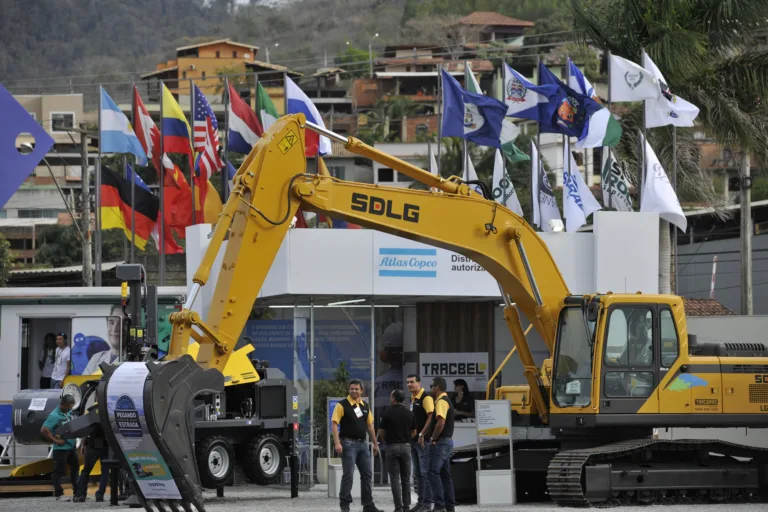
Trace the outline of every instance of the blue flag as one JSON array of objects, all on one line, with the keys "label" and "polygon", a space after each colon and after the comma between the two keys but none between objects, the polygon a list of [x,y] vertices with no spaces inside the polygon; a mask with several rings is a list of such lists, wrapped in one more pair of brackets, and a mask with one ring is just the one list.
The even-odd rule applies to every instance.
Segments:
[{"label": "blue flag", "polygon": [[559,88],[555,85],[534,85],[507,64],[504,64],[504,100],[507,106],[507,116],[509,117],[532,120],[544,124],[550,124],[557,106],[556,102]]},{"label": "blue flag", "polygon": [[604,107],[589,97],[579,93],[563,83],[540,61],[539,66],[539,83],[546,85],[556,85],[558,89],[555,112],[551,122],[546,126],[542,125],[540,130],[544,133],[558,133],[577,138],[581,140],[586,136],[589,118],[596,112]]},{"label": "blue flag", "polygon": [[237,169],[228,161],[226,161],[227,173],[229,181],[232,181],[237,171]]},{"label": "blue flag", "polygon": [[[16,100],[4,87],[0,84],[0,179],[3,185],[0,189],[0,208],[4,207],[7,202],[39,164],[54,144],[54,140]],[[17,137],[22,134],[30,134],[29,141],[33,146],[32,152],[28,154],[20,153],[16,145]]]},{"label": "blue flag", "polygon": [[507,109],[506,105],[496,99],[463,90],[458,81],[442,69],[443,96],[444,110],[441,136],[446,137],[458,137],[466,139],[480,145],[501,148],[500,137],[503,122]]},{"label": "blue flag", "polygon": [[99,128],[101,140],[101,152],[106,153],[130,153],[135,155],[139,165],[147,165],[147,156],[128,119],[102,87],[101,92],[100,115],[100,124]]},{"label": "blue flag", "polygon": [[125,178],[130,182],[134,180],[137,186],[151,192],[151,190],[137,173],[135,173],[130,165],[126,163]]}]

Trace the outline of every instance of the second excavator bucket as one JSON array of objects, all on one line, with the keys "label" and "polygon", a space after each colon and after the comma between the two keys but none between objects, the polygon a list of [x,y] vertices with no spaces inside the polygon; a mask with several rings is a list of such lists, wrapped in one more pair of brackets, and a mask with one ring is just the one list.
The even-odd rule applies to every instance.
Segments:
[{"label": "second excavator bucket", "polygon": [[190,411],[194,400],[198,395],[224,393],[224,377],[218,370],[203,370],[190,356],[186,355],[178,359],[165,362],[134,362],[111,366],[104,364],[102,368],[103,376],[98,389],[99,416],[102,427],[117,456],[131,472],[133,490],[141,505],[148,511],[153,510],[153,504],[159,510],[167,509],[205,512],[194,450],[194,426]]}]

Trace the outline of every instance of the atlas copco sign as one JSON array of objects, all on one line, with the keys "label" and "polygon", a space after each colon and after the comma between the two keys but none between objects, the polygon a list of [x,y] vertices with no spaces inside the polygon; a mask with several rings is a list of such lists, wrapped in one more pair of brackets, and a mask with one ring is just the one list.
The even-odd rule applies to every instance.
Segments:
[{"label": "atlas copco sign", "polygon": [[434,377],[444,377],[450,390],[454,379],[462,379],[466,381],[470,391],[484,391],[488,380],[488,352],[480,353],[420,353],[419,370],[422,381],[429,384]]},{"label": "atlas copco sign", "polygon": [[378,253],[378,275],[381,277],[406,277],[429,278],[436,278],[438,265],[437,254],[437,249],[429,248],[388,248],[380,247]]}]

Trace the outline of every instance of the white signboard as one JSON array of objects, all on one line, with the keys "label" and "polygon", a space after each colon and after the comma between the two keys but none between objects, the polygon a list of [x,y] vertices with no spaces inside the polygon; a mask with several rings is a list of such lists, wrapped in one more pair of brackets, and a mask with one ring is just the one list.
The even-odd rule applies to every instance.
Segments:
[{"label": "white signboard", "polygon": [[107,409],[115,435],[128,464],[141,491],[146,499],[182,499],[170,470],[148,431],[144,411],[143,392],[148,370],[145,363],[124,363],[115,370],[109,381],[107,392]]},{"label": "white signboard", "polygon": [[28,410],[31,411],[44,411],[46,407],[47,402],[47,398],[33,398],[30,403]]},{"label": "white signboard", "polygon": [[483,351],[478,353],[420,353],[419,372],[423,381],[429,384],[434,377],[445,377],[448,390],[452,389],[454,379],[463,379],[467,382],[470,392],[485,392],[488,379],[488,353]]},{"label": "white signboard", "polygon": [[373,269],[374,295],[456,295],[458,290],[462,290],[461,295],[486,296],[498,296],[498,286],[493,277],[474,261],[456,253],[383,233],[377,232],[374,236]]},{"label": "white signboard", "polygon": [[509,401],[489,400],[477,400],[475,403],[475,412],[478,438],[497,439],[509,439],[511,430],[511,414]]}]

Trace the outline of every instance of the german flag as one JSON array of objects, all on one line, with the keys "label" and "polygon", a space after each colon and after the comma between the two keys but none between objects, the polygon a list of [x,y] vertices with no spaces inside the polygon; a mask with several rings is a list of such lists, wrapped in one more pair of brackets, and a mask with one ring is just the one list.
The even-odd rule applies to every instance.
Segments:
[{"label": "german flag", "polygon": [[[102,168],[101,201],[101,229],[121,228],[127,237],[131,241],[132,206],[131,201],[131,182],[108,168]],[[134,192],[135,196],[135,237],[136,245],[140,250],[144,250],[158,217],[159,209],[159,199],[146,189],[136,186]]]}]

